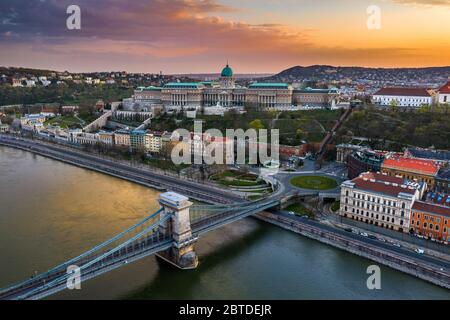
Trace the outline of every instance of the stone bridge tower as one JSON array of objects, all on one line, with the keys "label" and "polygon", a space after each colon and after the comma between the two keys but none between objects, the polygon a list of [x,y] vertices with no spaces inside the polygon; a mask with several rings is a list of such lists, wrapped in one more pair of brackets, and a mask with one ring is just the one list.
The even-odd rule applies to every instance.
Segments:
[{"label": "stone bridge tower", "polygon": [[164,209],[164,210],[161,214],[161,218],[168,214],[174,213],[173,214],[172,218],[165,223],[167,224],[160,226],[160,231],[166,235],[170,234],[174,241],[174,246],[167,250],[157,254],[159,257],[169,262],[182,269],[193,269],[197,267],[198,263],[198,258],[195,252],[194,247],[197,238],[192,235],[190,220],[189,209],[193,203],[189,201],[189,198],[174,192],[167,192],[160,195],[159,202]]}]

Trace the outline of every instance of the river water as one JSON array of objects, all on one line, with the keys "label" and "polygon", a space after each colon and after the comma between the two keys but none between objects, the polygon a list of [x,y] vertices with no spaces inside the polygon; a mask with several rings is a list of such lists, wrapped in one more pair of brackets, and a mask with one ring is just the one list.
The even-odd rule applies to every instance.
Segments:
[{"label": "river water", "polygon": [[[154,257],[149,257],[82,284],[82,290],[62,292],[48,299],[402,299],[450,299],[450,291],[441,288],[394,270],[381,266],[381,290],[368,290],[366,269],[372,262],[251,218],[247,218],[210,233],[199,240],[197,246],[200,262],[198,269],[191,271],[181,271]],[[42,157],[26,152],[0,146],[0,251],[2,255],[0,266],[0,287],[29,277],[36,272],[42,272],[90,248],[116,234],[149,214],[159,207],[157,202],[158,192],[132,183]]]}]

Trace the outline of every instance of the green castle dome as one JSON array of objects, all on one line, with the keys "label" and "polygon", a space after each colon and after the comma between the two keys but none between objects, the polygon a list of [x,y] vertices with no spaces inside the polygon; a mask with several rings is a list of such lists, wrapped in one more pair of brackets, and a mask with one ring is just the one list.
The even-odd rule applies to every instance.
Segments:
[{"label": "green castle dome", "polygon": [[228,63],[225,68],[222,70],[221,75],[223,77],[232,77],[233,75],[233,70],[229,67]]}]

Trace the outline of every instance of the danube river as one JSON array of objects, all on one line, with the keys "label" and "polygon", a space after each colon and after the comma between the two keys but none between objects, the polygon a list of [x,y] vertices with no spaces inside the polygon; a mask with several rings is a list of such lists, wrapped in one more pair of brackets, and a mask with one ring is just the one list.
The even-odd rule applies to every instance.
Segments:
[{"label": "danube river", "polygon": [[[61,292],[49,299],[337,299],[420,299],[450,299],[449,291],[388,268],[381,267],[381,290],[369,291],[366,286],[366,269],[372,262],[254,219],[248,218],[213,232],[200,239],[197,245],[200,262],[198,269],[193,271],[181,271],[153,257],[149,257],[82,284],[82,290]],[[109,238],[157,209],[158,192],[138,185],[21,151],[0,146],[0,251],[2,255],[0,266],[0,287],[29,277],[36,272],[41,272],[76,255]]]}]

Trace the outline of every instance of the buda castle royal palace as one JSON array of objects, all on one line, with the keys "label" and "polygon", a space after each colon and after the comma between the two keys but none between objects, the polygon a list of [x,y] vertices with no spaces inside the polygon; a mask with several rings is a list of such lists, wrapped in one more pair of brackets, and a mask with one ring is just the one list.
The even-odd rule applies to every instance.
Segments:
[{"label": "buda castle royal palace", "polygon": [[159,87],[154,86],[144,87],[137,87],[132,98],[124,100],[124,109],[146,111],[158,107],[162,108],[166,111],[178,111],[195,110],[213,114],[222,113],[227,110],[234,109],[240,109],[249,105],[269,109],[286,109],[300,105],[331,106],[337,103],[339,98],[339,92],[336,88],[328,89],[294,89],[291,84],[270,82],[255,82],[246,87],[237,85],[232,68],[227,64],[223,69],[220,76],[216,81],[198,82],[171,82]]}]

